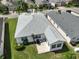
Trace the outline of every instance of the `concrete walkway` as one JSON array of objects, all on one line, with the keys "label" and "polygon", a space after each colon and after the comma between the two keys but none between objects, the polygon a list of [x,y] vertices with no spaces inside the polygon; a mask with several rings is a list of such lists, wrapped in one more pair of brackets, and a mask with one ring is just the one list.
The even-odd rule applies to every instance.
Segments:
[{"label": "concrete walkway", "polygon": [[38,53],[39,54],[43,53],[48,52],[50,51],[50,47],[49,47],[47,42],[42,42],[44,43],[39,44],[41,45],[37,44],[36,45]]},{"label": "concrete walkway", "polygon": [[0,15],[0,17],[7,18],[5,17],[10,18],[16,18],[20,15],[16,13],[13,14],[4,15]]}]

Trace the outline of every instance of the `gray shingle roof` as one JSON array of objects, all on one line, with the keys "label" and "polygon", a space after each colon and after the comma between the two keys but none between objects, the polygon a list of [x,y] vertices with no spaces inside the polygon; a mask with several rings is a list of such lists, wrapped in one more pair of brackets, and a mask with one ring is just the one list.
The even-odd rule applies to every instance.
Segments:
[{"label": "gray shingle roof", "polygon": [[[16,30],[17,28],[15,35],[15,37],[21,37],[28,36],[34,34],[39,34],[44,33],[44,32],[47,27],[49,23],[48,21],[43,14],[39,13],[35,13],[34,15],[29,15],[23,14],[20,16],[19,17],[17,25],[17,26]],[[22,21],[22,19],[23,19],[23,20]]]},{"label": "gray shingle roof", "polygon": [[[79,17],[78,17],[66,12],[62,12],[60,15],[58,12],[52,11],[47,14],[53,19],[55,23],[57,23],[59,27],[61,27],[62,30],[72,39],[73,38],[77,39],[78,37],[79,39]],[[76,37],[77,38],[75,38],[75,37]]]},{"label": "gray shingle roof", "polygon": [[49,3],[52,3],[63,2],[61,1],[65,2],[69,2],[71,0],[49,0]]},{"label": "gray shingle roof", "polygon": [[49,44],[56,43],[54,42],[61,41],[65,41],[63,38],[53,26],[48,26],[48,27],[45,31],[45,35]]},{"label": "gray shingle roof", "polygon": [[[15,38],[23,37],[32,35],[33,34],[43,34],[44,33],[47,39],[50,44],[56,42],[58,40],[64,41],[62,40],[64,40],[57,32],[52,26],[50,22],[46,19],[45,15],[41,13],[35,13],[31,15],[26,15],[28,14],[24,13],[23,14],[19,16],[17,25],[15,34]],[[32,40],[30,39],[29,39],[30,41]],[[18,40],[17,39],[17,41],[18,41]],[[21,42],[21,41],[20,40],[20,42]]]},{"label": "gray shingle roof", "polygon": [[35,0],[36,4],[45,4],[52,3],[63,2],[69,2],[71,0],[47,0],[49,1],[45,0]]},{"label": "gray shingle roof", "polygon": [[38,4],[48,4],[49,2],[45,0],[35,0],[35,3]]}]

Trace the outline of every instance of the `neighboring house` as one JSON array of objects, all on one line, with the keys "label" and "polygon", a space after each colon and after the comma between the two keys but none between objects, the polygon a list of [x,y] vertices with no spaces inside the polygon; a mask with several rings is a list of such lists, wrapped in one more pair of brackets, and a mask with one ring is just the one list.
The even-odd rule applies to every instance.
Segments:
[{"label": "neighboring house", "polygon": [[0,17],[0,56],[4,56],[3,55],[4,43],[4,25],[5,27],[4,21],[2,17]]},{"label": "neighboring house", "polygon": [[63,4],[70,2],[72,0],[35,0],[35,1],[37,5],[44,4],[50,4],[54,6],[55,6],[55,4],[61,5],[65,5]]},{"label": "neighboring house", "polygon": [[27,3],[31,3],[33,1],[29,0],[1,0],[5,2],[7,1],[8,2],[14,2],[19,1],[23,1]]},{"label": "neighboring house", "polygon": [[35,3],[38,5],[45,4],[49,4],[49,1],[47,0],[35,0]]},{"label": "neighboring house", "polygon": [[66,3],[70,2],[72,0],[49,0],[49,3],[52,5],[59,4],[60,5],[64,5]]},{"label": "neighboring house", "polygon": [[[51,4],[53,6],[55,6],[55,4],[60,5],[64,5],[66,3],[70,2],[72,0],[35,0],[35,4],[39,5],[38,6],[42,4],[46,4],[50,5]],[[7,4],[8,2],[12,2],[12,3],[20,0],[2,0],[3,5],[4,4]],[[33,3],[33,1],[31,0],[21,0],[27,3]]]},{"label": "neighboring house", "polygon": [[77,16],[72,15],[71,13],[65,12],[61,12],[53,11],[55,12],[52,11],[48,13],[47,12],[47,16],[49,20],[61,34],[67,41],[68,43],[73,42],[79,42],[79,17]]},{"label": "neighboring house", "polygon": [[51,24],[45,16],[44,14],[40,13],[35,13],[27,15],[29,14],[25,13],[24,13],[20,15],[18,19],[16,30],[15,35],[16,42],[18,45],[23,44],[31,43],[32,42],[36,42],[36,45],[37,43],[40,47],[41,43],[46,42],[49,48],[49,51],[53,51],[62,49],[63,47],[64,41],[65,41],[61,35],[59,33]]}]

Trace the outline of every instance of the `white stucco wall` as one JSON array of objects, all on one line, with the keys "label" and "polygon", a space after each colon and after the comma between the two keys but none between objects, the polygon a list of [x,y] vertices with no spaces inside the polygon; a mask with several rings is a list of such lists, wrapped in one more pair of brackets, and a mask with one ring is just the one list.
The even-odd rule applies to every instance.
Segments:
[{"label": "white stucco wall", "polygon": [[[51,44],[50,45],[50,51],[62,50],[61,49],[63,48],[64,42],[60,41],[61,42],[57,41],[56,43]],[[52,48],[52,44],[53,46],[55,44],[56,46],[56,48]],[[59,47],[57,47],[57,44],[61,44],[61,46]]]},{"label": "white stucco wall", "polygon": [[55,3],[51,3],[51,6],[55,7]]},{"label": "white stucco wall", "polygon": [[28,42],[33,42],[33,37],[31,36],[27,36]]}]

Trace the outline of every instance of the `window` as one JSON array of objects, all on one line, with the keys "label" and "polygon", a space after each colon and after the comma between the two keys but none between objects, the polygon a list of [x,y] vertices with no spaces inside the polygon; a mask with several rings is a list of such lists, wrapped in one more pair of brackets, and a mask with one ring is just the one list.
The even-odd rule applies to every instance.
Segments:
[{"label": "window", "polygon": [[36,35],[36,38],[41,38],[41,35]]},{"label": "window", "polygon": [[79,40],[79,38],[76,39]]},{"label": "window", "polygon": [[56,47],[61,47],[61,43],[60,43],[56,45],[58,46]]},{"label": "window", "polygon": [[56,47],[55,43],[53,46],[52,44],[52,48],[55,48]]},{"label": "window", "polygon": [[41,38],[41,35],[32,35],[32,36],[34,39],[39,38]]},{"label": "window", "polygon": [[23,37],[21,38],[22,40],[24,45],[28,43],[28,41],[27,37]]}]

